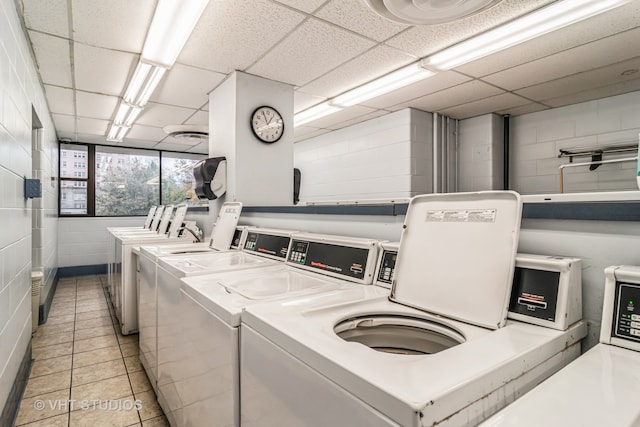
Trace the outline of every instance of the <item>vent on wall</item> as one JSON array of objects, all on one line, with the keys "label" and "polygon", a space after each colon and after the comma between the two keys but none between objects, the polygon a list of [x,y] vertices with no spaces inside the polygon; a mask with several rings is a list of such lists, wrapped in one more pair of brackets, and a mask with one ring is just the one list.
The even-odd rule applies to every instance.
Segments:
[{"label": "vent on wall", "polygon": [[373,11],[387,19],[405,24],[418,25],[426,25],[439,24],[454,21],[475,14],[500,2],[502,0],[363,0]]}]

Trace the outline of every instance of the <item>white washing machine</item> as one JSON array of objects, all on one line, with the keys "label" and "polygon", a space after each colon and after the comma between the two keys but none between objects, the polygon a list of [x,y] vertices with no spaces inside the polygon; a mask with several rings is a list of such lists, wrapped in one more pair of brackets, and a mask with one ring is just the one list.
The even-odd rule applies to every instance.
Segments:
[{"label": "white washing machine", "polygon": [[372,282],[378,242],[372,240],[300,233],[292,237],[290,253],[286,264],[248,270],[185,278],[181,285],[180,311],[185,314],[181,320],[180,346],[184,351],[184,359],[175,372],[177,401],[180,405],[174,412],[175,426],[202,425],[227,426],[240,426],[240,414],[239,341],[241,314],[245,307],[270,301],[280,301],[295,297],[315,298],[320,294],[346,288],[357,288],[358,295],[378,296],[388,295],[388,289],[372,286],[361,286]]},{"label": "white washing machine", "polygon": [[[229,240],[225,236],[231,232],[220,230],[214,234],[208,243],[188,243],[172,245],[154,246],[141,246],[133,251],[138,257],[137,285],[139,348],[139,357],[154,389],[157,393],[157,261],[162,256],[186,255],[203,252],[208,253],[227,249],[238,250],[243,246],[248,230],[247,226],[237,226],[235,230],[230,248],[223,246]],[[216,228],[228,228],[233,226],[233,221],[217,221]],[[224,241],[221,245],[218,240]]]},{"label": "white washing machine", "polygon": [[[521,213],[520,197],[512,191],[424,195],[413,198],[406,216],[390,297],[346,302],[338,295],[320,302],[296,300],[247,307],[242,316],[241,349],[241,424],[248,426],[390,426],[475,425],[507,404],[511,398],[531,388],[579,355],[580,340],[586,335],[586,323],[577,319],[565,331],[506,319],[510,300]],[[582,314],[572,313],[568,318],[579,319]]]},{"label": "white washing machine", "polygon": [[606,281],[600,339],[599,343],[559,372],[482,424],[484,426],[621,426],[636,427],[640,425],[640,266],[615,266],[605,269]]},{"label": "white washing machine", "polygon": [[180,305],[181,294],[180,289],[181,279],[185,277],[205,275],[215,273],[252,269],[282,264],[286,258],[288,247],[293,231],[258,228],[248,229],[244,244],[241,251],[224,251],[213,253],[205,253],[167,256],[158,258],[156,280],[157,286],[157,364],[157,392],[158,400],[172,425],[180,425],[182,405],[177,394],[177,377],[188,356],[184,344],[184,332],[181,321],[187,314]]},{"label": "white washing machine", "polygon": [[385,242],[380,242],[379,259],[376,265],[375,282],[379,285],[390,289],[393,281],[400,243],[398,242],[393,242],[383,241]]},{"label": "white washing machine", "polygon": [[151,224],[158,208],[158,206],[152,206],[149,210],[144,223],[142,227],[135,227],[131,226],[127,227],[108,227],[107,230],[111,232],[112,231],[116,232],[120,231],[137,230],[151,230]]},{"label": "white washing machine", "polygon": [[[151,244],[155,245],[172,244],[179,242],[187,242],[191,240],[191,236],[179,236],[179,230],[187,210],[187,206],[181,206],[177,210],[168,234],[115,234],[115,254],[113,264],[109,269],[110,273],[108,277],[109,291],[112,303],[121,328],[122,334],[126,335],[137,331],[137,260],[133,253],[133,249],[144,244]],[[160,227],[163,227],[163,223],[169,223],[171,210],[164,209],[170,215],[164,215]]]}]

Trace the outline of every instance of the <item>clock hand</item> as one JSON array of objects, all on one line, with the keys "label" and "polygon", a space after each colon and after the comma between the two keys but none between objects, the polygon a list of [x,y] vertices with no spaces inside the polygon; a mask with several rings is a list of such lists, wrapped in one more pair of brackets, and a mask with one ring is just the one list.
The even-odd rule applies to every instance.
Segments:
[{"label": "clock hand", "polygon": [[272,121],[267,119],[265,114],[263,110],[262,112],[263,116],[268,126],[270,123]]}]

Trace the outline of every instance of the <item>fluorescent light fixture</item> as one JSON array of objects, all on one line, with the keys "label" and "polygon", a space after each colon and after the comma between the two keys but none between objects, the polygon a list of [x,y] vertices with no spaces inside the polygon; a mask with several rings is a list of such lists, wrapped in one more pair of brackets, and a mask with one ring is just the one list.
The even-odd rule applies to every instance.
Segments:
[{"label": "fluorescent light fixture", "polygon": [[138,116],[143,109],[137,106],[128,104],[122,101],[117,112],[114,122],[114,124],[120,126],[131,127]]},{"label": "fluorescent light fixture", "polygon": [[428,57],[423,60],[423,65],[430,68],[441,70],[450,69],[515,45],[612,9],[628,2],[628,0],[565,0],[556,2],[549,6],[545,7],[511,22],[467,40]]},{"label": "fluorescent light fixture", "polygon": [[142,59],[162,67],[168,68],[172,67],[208,3],[210,0],[159,0],[145,42],[142,52]]},{"label": "fluorescent light fixture", "polygon": [[160,67],[140,61],[137,66],[133,76],[130,81],[124,96],[124,101],[135,106],[144,107],[166,71],[166,68]]},{"label": "fluorescent light fixture", "polygon": [[333,113],[342,109],[342,108],[335,106],[328,104],[330,103],[325,102],[325,103],[320,104],[303,111],[295,115],[294,116],[294,127],[300,126],[307,123],[328,115]]},{"label": "fluorescent light fixture", "polygon": [[397,70],[368,83],[346,92],[332,99],[330,103],[335,106],[348,107],[376,97],[416,82],[434,75],[435,73],[422,67],[421,63],[417,62]]},{"label": "fluorescent light fixture", "polygon": [[121,142],[124,138],[124,137],[129,130],[129,127],[126,127],[115,124],[112,124],[107,136],[107,141],[114,142]]}]

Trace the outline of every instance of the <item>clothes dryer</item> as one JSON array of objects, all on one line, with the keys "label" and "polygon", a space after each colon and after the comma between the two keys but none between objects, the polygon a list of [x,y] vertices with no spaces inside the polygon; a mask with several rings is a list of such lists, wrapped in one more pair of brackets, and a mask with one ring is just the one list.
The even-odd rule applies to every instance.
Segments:
[{"label": "clothes dryer", "polygon": [[424,195],[413,198],[406,216],[390,297],[346,301],[337,293],[331,297],[307,302],[302,299],[247,307],[242,316],[241,349],[241,424],[248,426],[323,426],[338,425],[361,426],[390,426],[475,425],[508,403],[509,396],[528,390],[579,355],[580,339],[586,335],[586,322],[578,321],[562,330],[506,319],[511,292],[521,212],[520,197],[512,191]]},{"label": "clothes dryer", "polygon": [[388,295],[388,289],[370,285],[373,275],[378,243],[374,240],[310,234],[297,234],[292,237],[291,251],[286,264],[235,272],[231,272],[186,278],[182,280],[180,306],[183,313],[179,346],[184,350],[184,359],[174,372],[177,408],[174,412],[177,426],[185,425],[240,426],[239,342],[241,314],[246,307],[271,301],[281,301],[302,296],[306,299],[313,299],[324,293],[347,289],[355,290],[360,297]]},{"label": "clothes dryer", "polygon": [[600,338],[600,342],[566,367],[483,423],[482,427],[533,426],[567,426],[571,427],[598,426],[640,426],[640,407],[638,401],[640,387],[640,266],[612,266],[605,270],[605,289]]}]

